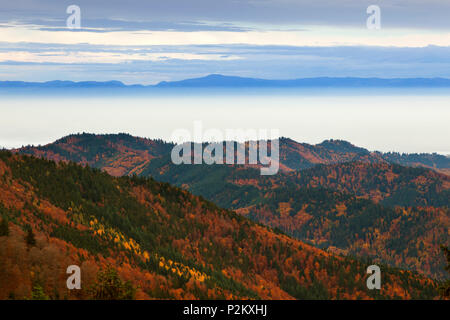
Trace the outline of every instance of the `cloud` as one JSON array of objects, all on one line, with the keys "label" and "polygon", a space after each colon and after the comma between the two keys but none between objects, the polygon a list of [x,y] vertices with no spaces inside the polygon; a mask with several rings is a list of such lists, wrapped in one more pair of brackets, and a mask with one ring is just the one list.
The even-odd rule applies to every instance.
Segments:
[{"label": "cloud", "polygon": [[144,45],[172,45],[229,44],[274,45],[309,46],[326,46],[353,45],[411,47],[423,47],[429,45],[450,46],[450,33],[414,30],[374,30],[351,28],[336,29],[332,28],[312,28],[307,31],[243,31],[239,32],[221,31],[201,31],[191,32],[169,31],[151,31],[147,30],[137,31],[113,31],[100,33],[87,30],[69,30],[56,32],[38,29],[28,26],[4,24],[0,31],[0,39],[5,42],[27,42],[69,44],[79,44],[86,43],[96,45],[126,45],[131,46]]},{"label": "cloud", "polygon": [[[15,1],[3,1],[0,5],[0,21],[24,21],[28,23],[34,20],[41,20],[45,26],[44,20],[55,21],[63,28],[67,17],[66,10],[67,6],[75,3],[82,8],[82,15],[86,27],[99,28],[148,29],[149,25],[154,30],[202,31],[207,29],[209,24],[197,24],[194,22],[216,22],[217,24],[232,23],[241,27],[256,25],[288,26],[309,25],[365,27],[366,9],[369,5],[375,4],[381,6],[383,25],[388,28],[429,29],[450,30],[450,20],[448,16],[450,9],[450,2],[446,0],[392,0],[388,1],[370,0],[314,0],[236,0],[232,1],[216,0],[175,0],[153,1],[131,0],[76,0],[60,0],[56,2],[52,0],[17,0]],[[190,22],[185,24],[179,21]],[[226,29],[226,24],[221,26]]]},{"label": "cloud", "polygon": [[[145,30],[158,31],[180,31],[184,32],[205,31],[226,31],[235,32],[250,31],[254,28],[248,27],[242,27],[229,23],[223,23],[200,21],[178,21],[174,22],[166,21],[136,21],[119,18],[115,19],[88,19],[82,18],[82,31],[95,32],[130,31],[141,31]],[[17,26],[26,27],[30,29],[48,31],[67,31],[66,19],[54,19],[23,18],[13,21],[5,21],[0,23],[0,27],[8,27]]]},{"label": "cloud", "polygon": [[144,53],[122,52],[93,52],[79,51],[75,52],[57,51],[27,52],[26,51],[12,51],[8,52],[0,52],[0,63],[8,62],[36,63],[63,64],[90,64],[94,63],[101,64],[108,64],[127,63],[135,61],[163,61],[172,59],[183,60],[202,60],[206,61],[217,60],[223,61],[240,59],[238,56],[226,56],[218,54],[200,54],[180,52],[162,52]]}]

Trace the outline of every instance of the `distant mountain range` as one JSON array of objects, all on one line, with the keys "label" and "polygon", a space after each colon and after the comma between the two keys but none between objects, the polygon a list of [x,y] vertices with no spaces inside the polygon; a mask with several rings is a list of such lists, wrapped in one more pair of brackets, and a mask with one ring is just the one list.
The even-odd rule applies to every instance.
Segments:
[{"label": "distant mountain range", "polygon": [[40,82],[35,82],[13,81],[0,81],[0,88],[122,88],[145,87],[141,85],[126,85],[119,81],[105,81],[107,82],[87,81],[78,82],[70,81],[64,81],[54,80],[56,81]]},{"label": "distant mountain range", "polygon": [[396,79],[368,78],[334,78],[330,77],[310,78],[304,78],[289,80],[269,80],[253,78],[248,78],[214,74],[204,77],[179,81],[167,82],[161,82],[156,87],[228,87],[232,88],[237,87],[277,87],[284,88],[307,87],[450,87],[450,79],[438,78],[432,78],[428,79],[424,78]]},{"label": "distant mountain range", "polygon": [[382,78],[327,77],[311,78],[303,78],[288,80],[272,80],[221,75],[219,74],[212,74],[204,77],[189,79],[178,81],[163,81],[155,85],[143,85],[139,84],[131,85],[127,85],[119,81],[109,81],[105,82],[89,81],[76,82],[68,81],[33,82],[13,81],[0,81],[0,88],[48,88],[52,89],[77,88],[125,88],[141,89],[164,88],[273,88],[295,88],[332,87],[367,88],[374,87],[397,88],[450,88],[450,79],[442,78],[391,78],[393,79]]}]

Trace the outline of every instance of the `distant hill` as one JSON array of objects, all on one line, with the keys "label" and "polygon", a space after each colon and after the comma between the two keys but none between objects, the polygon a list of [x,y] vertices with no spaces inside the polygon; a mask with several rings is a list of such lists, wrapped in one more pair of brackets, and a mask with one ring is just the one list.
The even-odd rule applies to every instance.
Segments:
[{"label": "distant hill", "polygon": [[0,81],[0,88],[40,88],[59,89],[82,88],[108,88],[125,89],[130,88],[142,90],[160,88],[268,88],[306,88],[311,87],[362,88],[376,87],[387,88],[446,88],[450,87],[450,79],[442,78],[372,78],[338,77],[303,78],[287,80],[273,80],[222,75],[218,74],[213,74],[198,78],[187,79],[179,81],[163,81],[155,85],[142,85],[138,84],[130,85],[126,85],[119,81],[108,81],[104,82],[88,81],[75,82],[71,81],[28,82],[18,81]]},{"label": "distant hill", "polygon": [[[154,158],[160,158],[170,155],[171,148],[175,145],[159,140],[154,140],[136,137],[126,134],[95,135],[83,133],[71,135],[44,146],[27,146],[14,151],[43,157],[53,160],[66,160],[89,165],[93,167],[101,168],[113,175],[126,175],[138,173],[143,164]],[[407,154],[372,152],[342,140],[328,140],[316,145],[300,143],[288,138],[280,138],[280,170],[285,171],[308,169],[320,164],[332,164],[356,161],[376,163],[389,162],[407,166],[428,168],[440,171],[450,170],[450,157],[437,154]]]},{"label": "distant hill", "polygon": [[109,81],[105,82],[89,81],[76,82],[72,81],[58,81],[36,82],[10,81],[0,81],[0,88],[117,88],[136,87],[134,86],[128,86],[119,81]]},{"label": "distant hill", "polygon": [[[111,268],[117,272],[119,279],[107,284],[117,290],[126,291],[117,298],[158,299],[381,299],[433,299],[438,295],[436,282],[418,274],[381,265],[383,280],[381,290],[368,290],[366,286],[366,268],[372,261],[363,262],[318,249],[251,221],[181,189],[146,178],[128,177],[115,178],[103,172],[71,163],[56,162],[0,151],[0,262],[2,269],[0,273],[0,299],[89,299],[97,297],[93,289],[102,285],[106,275],[115,276]],[[82,289],[69,291],[66,286],[66,267],[74,264],[82,267]]]},{"label": "distant hill", "polygon": [[156,87],[228,87],[232,88],[245,87],[282,87],[286,88],[303,87],[450,87],[450,79],[438,78],[401,78],[393,79],[371,78],[336,78],[330,77],[310,78],[306,78],[287,80],[269,80],[253,78],[248,78],[233,76],[226,76],[217,74],[213,74],[204,77],[177,81],[159,83]]}]

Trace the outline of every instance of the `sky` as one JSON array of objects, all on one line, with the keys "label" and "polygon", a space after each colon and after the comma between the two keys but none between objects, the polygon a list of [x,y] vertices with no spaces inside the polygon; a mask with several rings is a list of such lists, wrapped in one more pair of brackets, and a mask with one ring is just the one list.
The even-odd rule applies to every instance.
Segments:
[{"label": "sky", "polygon": [[[152,84],[216,74],[269,79],[289,79],[319,77],[373,77],[386,78],[437,77],[450,78],[450,0],[157,0],[0,0],[0,81],[10,80],[39,82],[55,80],[90,81],[118,80],[128,84]],[[169,139],[171,131],[191,125],[193,120],[202,120],[210,126],[223,128],[230,124],[280,130],[281,134],[301,142],[318,143],[325,139],[340,138],[372,150],[411,152],[431,152],[450,153],[448,120],[450,95],[383,97],[380,91],[374,95],[341,97],[320,92],[317,96],[295,97],[284,94],[269,96],[182,97],[144,98],[136,100],[102,97],[84,100],[80,96],[63,101],[58,96],[51,100],[23,95],[9,99],[4,95],[0,100],[0,147],[19,147],[23,144],[44,144],[74,132],[110,133],[125,132],[145,137]],[[80,8],[80,29],[67,28],[67,19],[73,14],[66,9],[73,4]],[[373,15],[367,9],[374,5],[380,8],[380,29],[368,29],[367,20]]]},{"label": "sky", "polygon": [[[44,81],[57,80],[95,80],[99,81],[118,80],[128,84],[137,83],[148,84],[202,76],[214,73],[271,79],[286,79],[327,76],[386,77],[450,77],[450,1],[446,0],[318,0],[314,1],[294,0],[167,0],[163,1],[113,0],[16,0],[0,2],[0,80]],[[379,30],[368,29],[366,23],[369,16],[366,9],[371,5],[378,5],[380,9],[381,26]],[[80,9],[81,29],[67,29],[66,20],[71,15],[66,12],[68,5],[77,5]]]}]

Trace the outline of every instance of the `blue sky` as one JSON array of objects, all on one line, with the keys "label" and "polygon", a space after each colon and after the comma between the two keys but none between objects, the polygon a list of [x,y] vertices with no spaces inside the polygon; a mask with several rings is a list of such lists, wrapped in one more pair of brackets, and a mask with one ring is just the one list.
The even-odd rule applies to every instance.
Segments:
[{"label": "blue sky", "polygon": [[[339,1],[323,0],[310,1],[296,0],[194,0],[136,1],[100,0],[41,1],[17,0],[0,3],[0,80],[46,81],[51,80],[118,80],[128,83],[150,84],[165,80],[177,80],[214,73],[273,79],[286,79],[323,76],[396,77],[450,77],[450,1],[434,0],[395,0],[387,1],[343,0]],[[81,30],[66,29],[66,8],[73,3],[81,7]],[[370,30],[366,28],[367,6],[376,4],[381,8],[381,30]]]}]

